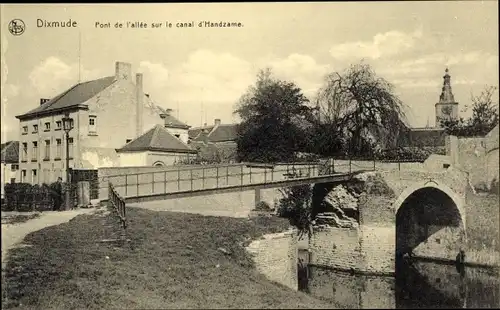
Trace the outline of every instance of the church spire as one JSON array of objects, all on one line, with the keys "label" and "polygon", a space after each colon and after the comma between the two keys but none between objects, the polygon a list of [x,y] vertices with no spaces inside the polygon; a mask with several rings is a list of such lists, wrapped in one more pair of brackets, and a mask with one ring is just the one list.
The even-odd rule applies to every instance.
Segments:
[{"label": "church spire", "polygon": [[452,90],[450,82],[451,78],[449,74],[449,69],[447,68],[446,67],[445,74],[443,77],[444,80],[442,90],[439,101],[439,103],[455,103],[454,96],[452,92]]}]

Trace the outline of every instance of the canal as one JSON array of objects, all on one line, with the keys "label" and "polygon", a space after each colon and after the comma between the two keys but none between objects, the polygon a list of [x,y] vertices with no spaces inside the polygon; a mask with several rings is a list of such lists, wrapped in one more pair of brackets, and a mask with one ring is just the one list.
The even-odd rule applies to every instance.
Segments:
[{"label": "canal", "polygon": [[347,272],[329,270],[308,265],[309,275],[305,289],[308,293],[316,297],[330,302],[334,305],[341,308],[357,308],[361,309],[376,308],[416,309],[425,308],[500,308],[500,283],[498,273],[494,271],[480,268],[458,268],[454,265],[423,261],[399,261],[395,277],[387,277],[363,275],[358,275]]}]

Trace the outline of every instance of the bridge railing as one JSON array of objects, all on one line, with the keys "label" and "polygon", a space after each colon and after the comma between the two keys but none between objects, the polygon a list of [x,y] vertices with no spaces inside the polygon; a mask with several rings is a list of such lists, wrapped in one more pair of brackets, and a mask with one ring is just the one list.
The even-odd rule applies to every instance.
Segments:
[{"label": "bridge railing", "polygon": [[108,205],[115,211],[118,216],[122,230],[121,231],[120,238],[124,241],[126,238],[127,221],[126,212],[126,205],[125,200],[116,190],[114,186],[111,182],[108,182]]},{"label": "bridge railing", "polygon": [[212,189],[221,189],[229,187],[263,184],[284,181],[290,179],[305,179],[336,174],[352,173],[361,170],[371,170],[370,167],[360,166],[351,161],[338,161],[332,159],[321,162],[307,163],[287,163],[267,164],[249,163],[238,165],[199,167],[188,169],[181,169],[107,176],[101,181],[110,182],[114,191],[123,197],[133,197]]}]

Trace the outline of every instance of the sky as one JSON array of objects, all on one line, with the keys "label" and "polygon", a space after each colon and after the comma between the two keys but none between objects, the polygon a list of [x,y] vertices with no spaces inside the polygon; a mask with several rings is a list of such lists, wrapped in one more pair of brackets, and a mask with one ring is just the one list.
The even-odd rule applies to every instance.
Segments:
[{"label": "sky", "polygon": [[[344,71],[351,65],[362,61],[371,65],[377,74],[393,84],[395,92],[407,107],[408,122],[415,128],[434,124],[434,104],[439,100],[445,68],[449,67],[453,92],[462,110],[470,103],[471,93],[477,96],[486,85],[498,86],[498,1],[407,1],[399,2],[239,3],[111,4],[47,4],[1,5],[1,121],[2,141],[18,139],[20,122],[14,117],[38,106],[40,98],[51,98],[79,82],[114,75],[115,61],[131,62],[133,73],[141,72],[144,76],[144,89],[155,103],[165,108],[171,108],[181,120],[192,126],[211,123],[216,117],[227,123],[239,121],[233,113],[237,100],[254,83],[258,70],[269,67],[278,78],[295,82],[309,99],[313,99],[326,74]],[[37,19],[49,21],[77,21],[77,28],[37,27]],[[243,23],[240,28],[198,28],[199,21]],[[7,29],[12,19],[22,19],[27,27],[22,35],[14,36]],[[161,28],[126,28],[126,22],[163,23]],[[194,22],[194,28],[176,28],[178,22]],[[110,23],[110,28],[96,27],[96,23]],[[123,29],[113,27],[118,22],[124,23]],[[460,114],[467,117],[471,109]],[[171,28],[164,27],[167,22],[172,24]]]}]

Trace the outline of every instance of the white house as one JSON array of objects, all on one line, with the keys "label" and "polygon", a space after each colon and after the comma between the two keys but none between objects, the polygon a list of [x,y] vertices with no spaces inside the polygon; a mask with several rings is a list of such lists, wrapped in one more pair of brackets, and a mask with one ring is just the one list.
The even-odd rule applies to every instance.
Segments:
[{"label": "white house", "polygon": [[[142,135],[126,144],[121,148],[116,150],[119,157],[120,167],[145,166],[166,166],[173,165],[183,160],[188,160],[197,156],[197,151],[189,147],[182,139],[181,133],[178,138],[162,125],[157,125]],[[187,136],[187,128],[186,133]]]}]

